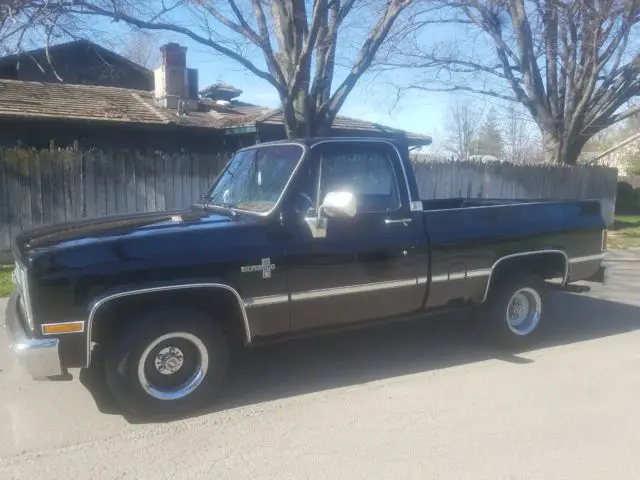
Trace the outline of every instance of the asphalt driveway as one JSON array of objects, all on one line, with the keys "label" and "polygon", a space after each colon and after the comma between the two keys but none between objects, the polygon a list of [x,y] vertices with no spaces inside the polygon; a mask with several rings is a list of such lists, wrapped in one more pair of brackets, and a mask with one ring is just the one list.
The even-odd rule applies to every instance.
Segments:
[{"label": "asphalt driveway", "polygon": [[545,338],[533,350],[508,355],[478,341],[463,318],[447,317],[425,322],[392,325],[235,353],[232,371],[222,398],[201,416],[164,423],[133,424],[121,415],[102,388],[98,372],[74,372],[70,382],[33,382],[9,357],[4,334],[0,334],[0,479],[206,479],[431,479],[640,479],[640,408],[640,252],[614,252],[608,257],[614,271],[608,285],[594,287],[589,295],[553,294]]}]

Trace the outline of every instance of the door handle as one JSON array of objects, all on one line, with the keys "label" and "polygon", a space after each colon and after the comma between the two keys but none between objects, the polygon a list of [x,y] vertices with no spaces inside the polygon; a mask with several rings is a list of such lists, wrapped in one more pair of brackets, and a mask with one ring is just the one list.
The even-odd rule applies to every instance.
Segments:
[{"label": "door handle", "polygon": [[404,225],[402,226],[407,226],[412,220],[411,218],[391,219],[387,218],[384,221],[386,225],[390,224],[396,224],[400,223]]}]

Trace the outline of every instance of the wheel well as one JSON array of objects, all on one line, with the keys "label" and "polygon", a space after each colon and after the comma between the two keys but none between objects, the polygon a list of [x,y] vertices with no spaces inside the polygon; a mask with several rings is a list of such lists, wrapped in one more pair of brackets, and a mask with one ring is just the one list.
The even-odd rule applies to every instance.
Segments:
[{"label": "wheel well", "polygon": [[187,307],[203,311],[209,315],[213,321],[220,322],[226,334],[234,341],[245,342],[247,337],[242,307],[239,303],[237,296],[228,289],[213,288],[204,288],[182,289],[156,292],[145,292],[114,298],[98,308],[93,318],[90,332],[92,341],[101,344],[109,343],[117,333],[121,332],[138,312],[151,309]]},{"label": "wheel well", "polygon": [[499,260],[492,270],[491,275],[485,296],[486,297],[493,286],[516,273],[526,272],[540,275],[543,279],[562,278],[566,281],[565,277],[568,268],[566,255],[559,251],[557,252],[545,252],[534,254],[510,257],[503,260]]}]

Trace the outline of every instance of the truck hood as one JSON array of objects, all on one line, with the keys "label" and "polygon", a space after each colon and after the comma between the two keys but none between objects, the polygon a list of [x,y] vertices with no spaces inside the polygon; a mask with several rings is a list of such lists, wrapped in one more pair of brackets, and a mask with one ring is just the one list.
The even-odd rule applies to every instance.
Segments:
[{"label": "truck hood", "polygon": [[108,216],[100,218],[68,222],[26,230],[16,237],[15,246],[16,254],[21,258],[28,256],[29,252],[59,246],[91,242],[97,242],[116,237],[150,234],[165,230],[174,229],[196,224],[205,224],[213,227],[217,224],[226,224],[237,221],[228,213],[208,210],[195,206],[185,210],[158,212]]}]

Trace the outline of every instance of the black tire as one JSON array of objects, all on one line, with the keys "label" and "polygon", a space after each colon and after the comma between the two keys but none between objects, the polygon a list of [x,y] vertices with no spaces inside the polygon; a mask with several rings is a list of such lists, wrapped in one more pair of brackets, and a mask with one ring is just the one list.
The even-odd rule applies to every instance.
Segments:
[{"label": "black tire", "polygon": [[[492,342],[504,347],[517,348],[528,346],[539,336],[543,322],[546,304],[546,285],[543,278],[535,274],[515,274],[501,278],[491,287],[488,298],[484,307],[483,318],[479,325]],[[522,304],[521,311],[526,308],[527,303],[529,307],[529,313],[526,317],[517,315],[518,307]],[[508,314],[509,307],[516,307]],[[518,325],[518,322],[523,318],[522,323]],[[513,298],[519,294],[517,299]],[[521,301],[524,296],[525,301]]]},{"label": "black tire", "polygon": [[[147,312],[131,319],[134,325],[106,347],[104,367],[107,384],[118,404],[128,413],[137,417],[161,415],[182,415],[195,412],[211,403],[225,377],[229,357],[227,338],[218,324],[203,311],[185,308],[167,308]],[[143,372],[139,373],[141,359]]]}]

